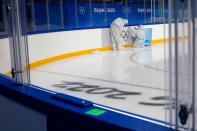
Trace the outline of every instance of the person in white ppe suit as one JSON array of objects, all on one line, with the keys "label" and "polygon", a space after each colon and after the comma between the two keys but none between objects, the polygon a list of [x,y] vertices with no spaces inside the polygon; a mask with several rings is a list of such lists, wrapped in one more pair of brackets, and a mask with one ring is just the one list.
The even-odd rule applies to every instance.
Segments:
[{"label": "person in white ppe suit", "polygon": [[112,44],[113,50],[117,50],[125,48],[122,46],[125,45],[128,38],[128,33],[127,28],[126,30],[124,26],[128,24],[128,20],[120,18],[118,18],[116,19],[112,22],[110,29],[110,32]]},{"label": "person in white ppe suit", "polygon": [[143,48],[144,46],[145,34],[143,28],[142,24],[141,26],[140,24],[139,26],[131,28],[129,28],[129,31],[131,36],[131,40],[133,44],[133,47],[136,48]]}]

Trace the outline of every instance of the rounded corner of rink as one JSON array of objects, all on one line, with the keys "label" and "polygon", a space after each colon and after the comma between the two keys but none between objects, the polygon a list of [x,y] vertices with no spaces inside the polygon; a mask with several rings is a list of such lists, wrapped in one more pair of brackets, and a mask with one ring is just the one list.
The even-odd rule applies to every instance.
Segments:
[{"label": "rounded corner of rink", "polygon": [[[40,86],[56,92],[59,92],[89,100],[102,105],[105,105],[125,111],[161,120],[165,120],[165,98],[165,76],[166,70],[164,70],[164,45],[163,41],[168,38],[164,35],[168,33],[168,25],[162,24],[158,24],[154,25],[145,25],[144,28],[152,28],[152,46],[146,46],[143,48],[126,48],[119,51],[112,51],[112,44],[110,37],[109,28],[78,30],[45,33],[28,35],[29,57],[31,69],[31,78],[32,84]],[[9,50],[9,38],[0,39],[0,58],[4,64],[0,64],[0,72],[5,74],[10,71],[11,65],[9,61],[10,57]]]}]

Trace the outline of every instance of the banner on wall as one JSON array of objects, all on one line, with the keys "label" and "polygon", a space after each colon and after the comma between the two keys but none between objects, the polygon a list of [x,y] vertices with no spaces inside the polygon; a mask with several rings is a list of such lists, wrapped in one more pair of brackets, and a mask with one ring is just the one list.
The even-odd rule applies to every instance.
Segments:
[{"label": "banner on wall", "polygon": [[[93,28],[110,26],[109,25],[113,22],[112,21],[119,17],[124,18],[129,20],[129,25],[143,24],[152,22],[151,21],[151,16],[152,10],[147,4],[146,9],[144,9],[144,5],[140,4],[128,4],[126,7],[125,4],[119,4],[105,3],[107,4],[99,3],[92,3],[91,5],[88,3],[76,3],[69,1],[64,1],[63,4],[63,16],[64,28],[71,28],[69,27],[76,28],[89,28],[93,27]],[[36,29],[40,30],[45,29],[46,29],[47,21],[46,4],[44,3],[35,3],[34,6],[34,10]],[[52,28],[54,23],[57,24],[61,24],[61,19],[56,19],[58,18],[54,16],[60,16],[58,17],[62,16],[56,14],[60,13],[60,7],[55,8],[55,6],[60,6],[60,4],[55,4],[54,3],[53,8],[49,8],[49,10],[50,22]],[[57,25],[53,27],[55,27],[62,27]]]},{"label": "banner on wall", "polygon": [[[147,9],[144,9],[144,5],[138,4],[133,5],[131,4],[126,7],[124,4],[106,4],[106,6],[102,5],[104,4],[96,3],[92,4],[91,8],[88,3],[79,3],[77,6],[78,11],[79,23],[82,25],[89,25],[93,24],[93,26],[98,26],[100,25],[105,26],[109,26],[112,22],[114,20],[119,17],[128,19],[129,20],[129,24],[134,24],[138,23],[139,24],[143,24],[145,20],[144,14],[146,13],[146,18],[149,18],[145,21],[150,21],[151,11],[152,11],[148,6]],[[92,20],[92,24],[91,22]]]}]

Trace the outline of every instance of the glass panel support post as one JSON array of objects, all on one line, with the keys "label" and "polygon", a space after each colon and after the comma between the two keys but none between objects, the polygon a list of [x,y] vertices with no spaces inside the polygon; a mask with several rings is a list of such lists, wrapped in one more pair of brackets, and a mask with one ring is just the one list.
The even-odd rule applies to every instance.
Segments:
[{"label": "glass panel support post", "polygon": [[25,0],[7,0],[6,3],[6,9],[8,25],[8,31],[10,44],[11,60],[12,67],[11,72],[13,78],[16,82],[18,84],[30,85],[30,75],[29,68],[30,70],[29,63],[28,47],[27,38],[27,28],[26,15],[25,4]]}]

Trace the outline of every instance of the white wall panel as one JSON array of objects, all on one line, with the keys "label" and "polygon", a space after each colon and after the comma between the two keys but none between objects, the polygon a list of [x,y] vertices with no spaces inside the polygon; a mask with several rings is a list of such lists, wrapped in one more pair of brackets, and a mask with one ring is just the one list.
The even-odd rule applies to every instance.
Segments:
[{"label": "white wall panel", "polygon": [[[39,34],[29,35],[28,37],[29,51],[30,59],[30,63],[40,60],[63,54],[74,52],[78,51],[91,49],[96,48],[100,48],[108,46],[110,46],[111,42],[108,28],[104,28],[100,29],[96,29],[78,30],[69,31],[55,32]],[[7,39],[0,39],[0,69],[0,73],[4,73],[11,70],[10,63],[9,44],[9,40]],[[160,39],[167,38],[168,38],[168,25],[165,25],[165,30],[163,24],[160,24],[156,25],[145,25],[145,28],[152,28],[153,30],[152,34],[153,38],[151,39],[155,40]]]}]

